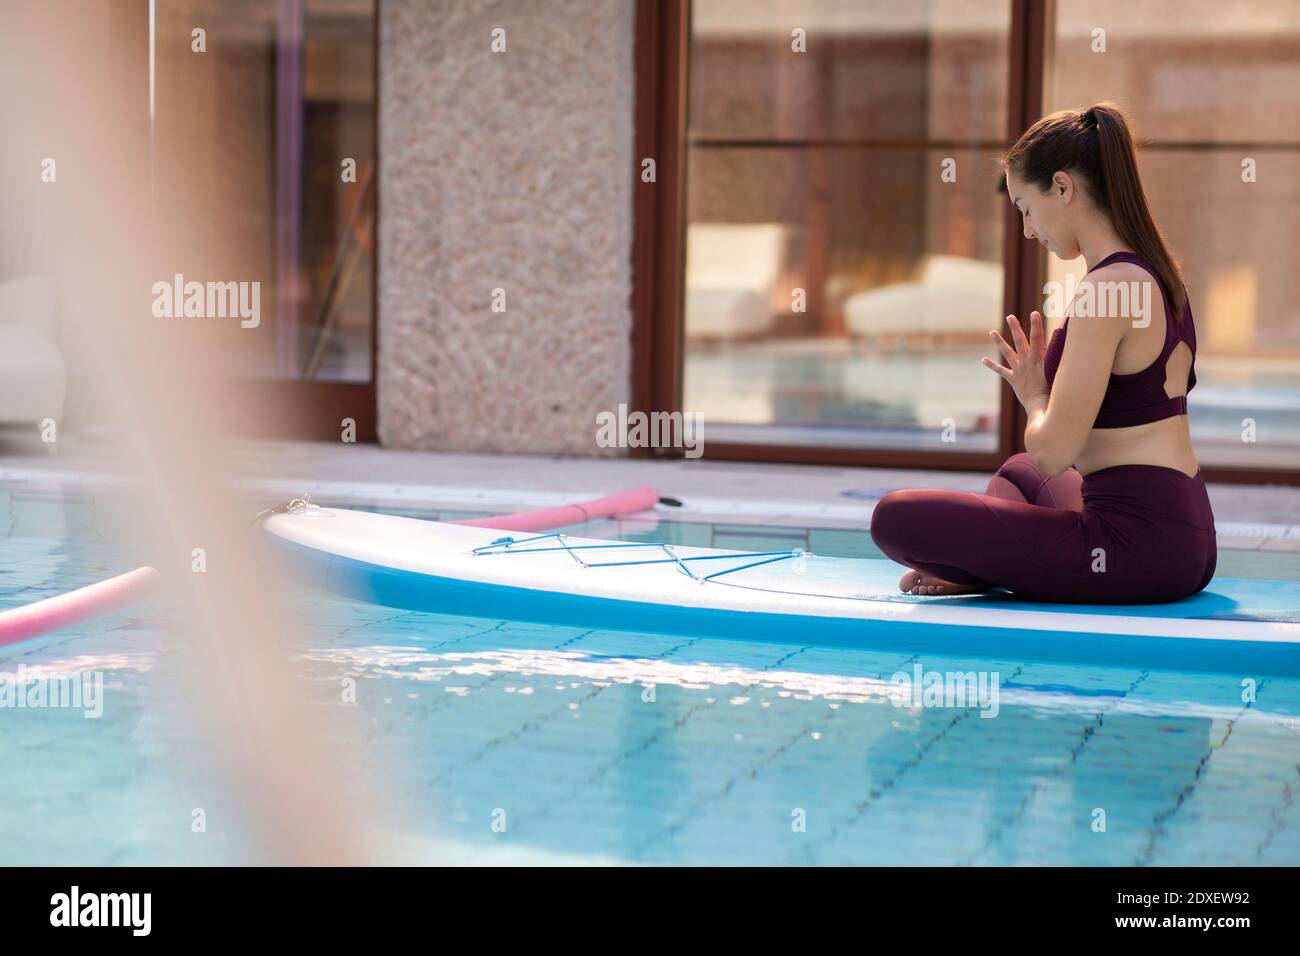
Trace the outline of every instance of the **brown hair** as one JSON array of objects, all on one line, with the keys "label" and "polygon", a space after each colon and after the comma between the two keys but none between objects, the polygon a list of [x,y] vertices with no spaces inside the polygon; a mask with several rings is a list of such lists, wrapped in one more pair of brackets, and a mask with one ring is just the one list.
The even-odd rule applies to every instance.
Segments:
[{"label": "brown hair", "polygon": [[1065,110],[1048,115],[1035,123],[1002,158],[1002,168],[1014,170],[1020,179],[1046,192],[1056,171],[1069,171],[1081,177],[1085,190],[1108,216],[1119,237],[1153,266],[1169,293],[1176,319],[1181,319],[1187,301],[1181,271],[1151,215],[1138,172],[1134,143],[1124,113],[1112,102],[1102,102],[1084,110]]}]

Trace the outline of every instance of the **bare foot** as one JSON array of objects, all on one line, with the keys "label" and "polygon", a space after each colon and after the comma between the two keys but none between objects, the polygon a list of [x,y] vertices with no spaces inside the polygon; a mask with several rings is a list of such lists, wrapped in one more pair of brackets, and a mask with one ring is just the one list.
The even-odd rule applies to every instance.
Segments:
[{"label": "bare foot", "polygon": [[941,595],[970,594],[983,592],[986,588],[980,585],[970,585],[951,582],[913,570],[908,570],[902,577],[900,581],[900,588],[903,592],[920,595]]}]

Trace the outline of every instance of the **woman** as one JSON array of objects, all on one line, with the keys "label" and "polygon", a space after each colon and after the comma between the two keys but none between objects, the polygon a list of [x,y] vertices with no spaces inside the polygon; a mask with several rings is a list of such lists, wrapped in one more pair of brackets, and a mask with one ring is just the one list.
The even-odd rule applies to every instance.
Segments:
[{"label": "woman", "polygon": [[879,500],[871,519],[871,537],[886,555],[910,568],[899,584],[904,592],[927,595],[964,594],[1000,585],[1026,600],[1087,603],[1162,603],[1180,600],[1205,588],[1216,570],[1216,531],[1206,487],[1191,445],[1185,395],[1195,385],[1193,318],[1179,269],[1152,220],[1138,174],[1132,138],[1123,114],[1111,103],[1046,116],[1027,131],[1002,160],[1009,198],[1022,214],[1025,234],[1067,261],[1082,255],[1090,268],[1046,349],[1040,312],[1031,313],[1028,338],[1014,314],[1007,319],[1014,345],[990,331],[1007,365],[981,360],[1010,384],[1026,411],[1025,452],[1005,461],[983,495],[943,490],[894,491]]}]

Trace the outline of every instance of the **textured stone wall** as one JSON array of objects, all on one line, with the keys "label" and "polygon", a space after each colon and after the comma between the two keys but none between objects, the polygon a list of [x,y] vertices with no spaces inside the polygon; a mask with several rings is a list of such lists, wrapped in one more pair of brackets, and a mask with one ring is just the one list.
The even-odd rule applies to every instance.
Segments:
[{"label": "textured stone wall", "polygon": [[[378,407],[380,441],[387,446],[441,450],[595,454],[596,414],[630,400],[632,190],[634,185],[634,1],[630,0],[479,0],[380,0],[380,201]],[[505,30],[506,53],[492,53],[493,30]],[[495,289],[503,290],[505,312],[493,311]]]}]

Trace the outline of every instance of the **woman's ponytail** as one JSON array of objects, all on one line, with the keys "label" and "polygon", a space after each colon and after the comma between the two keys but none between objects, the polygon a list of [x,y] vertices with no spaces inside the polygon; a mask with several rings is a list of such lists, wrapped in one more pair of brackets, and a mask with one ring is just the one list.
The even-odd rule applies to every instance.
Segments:
[{"label": "woman's ponytail", "polygon": [[1169,291],[1176,319],[1181,319],[1186,299],[1181,271],[1151,215],[1138,172],[1135,148],[1128,125],[1119,109],[1109,102],[1092,106],[1087,112],[1092,114],[1098,140],[1102,187],[1105,193],[1105,207],[1119,236],[1154,267]]}]

